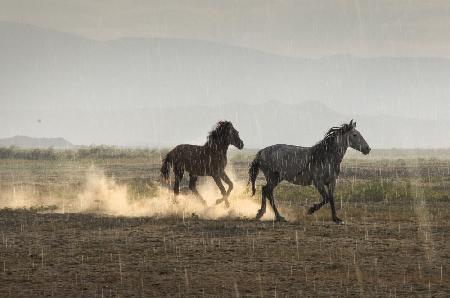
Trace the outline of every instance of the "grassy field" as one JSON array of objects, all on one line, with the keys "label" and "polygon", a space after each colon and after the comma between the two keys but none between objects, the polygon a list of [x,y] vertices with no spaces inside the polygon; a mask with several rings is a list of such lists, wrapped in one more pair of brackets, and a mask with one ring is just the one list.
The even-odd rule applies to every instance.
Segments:
[{"label": "grassy field", "polygon": [[[283,182],[274,193],[282,214],[289,219],[289,223],[273,223],[269,214],[265,221],[253,221],[260,202],[260,186],[256,197],[250,197],[245,187],[248,165],[255,151],[230,152],[230,169],[238,186],[231,201],[233,211],[212,219],[199,212],[155,214],[148,210],[152,205],[134,205],[129,216],[124,210],[130,206],[119,206],[112,215],[107,209],[61,209],[61,201],[66,206],[87,196],[112,201],[125,198],[132,202],[154,202],[159,193],[159,169],[162,152],[155,150],[95,150],[87,148],[83,154],[69,152],[31,153],[27,151],[14,155],[9,150],[0,160],[0,231],[2,235],[0,249],[0,296],[42,296],[129,297],[134,296],[175,297],[231,297],[362,296],[422,296],[447,297],[450,290],[450,150],[397,151],[375,150],[368,159],[351,152],[342,164],[342,171],[336,190],[338,214],[347,224],[338,226],[331,222],[329,207],[325,206],[313,216],[306,215],[307,208],[320,199],[313,187],[299,187]],[[90,185],[89,175],[94,170],[104,176],[102,183]],[[170,207],[173,202],[167,197],[157,198]],[[202,184],[211,184],[210,179],[201,179]],[[262,174],[256,182],[263,183]],[[242,202],[252,202],[246,206],[241,206]],[[217,199],[213,191],[211,201]],[[182,181],[185,189],[188,181]]]}]

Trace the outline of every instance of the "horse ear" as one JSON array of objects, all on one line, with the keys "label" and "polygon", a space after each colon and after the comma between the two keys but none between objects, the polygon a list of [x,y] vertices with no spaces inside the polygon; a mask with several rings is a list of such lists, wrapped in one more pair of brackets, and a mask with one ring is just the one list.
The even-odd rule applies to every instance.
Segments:
[{"label": "horse ear", "polygon": [[353,122],[353,119],[352,119],[349,124],[352,128],[355,128],[356,126],[356,122]]}]

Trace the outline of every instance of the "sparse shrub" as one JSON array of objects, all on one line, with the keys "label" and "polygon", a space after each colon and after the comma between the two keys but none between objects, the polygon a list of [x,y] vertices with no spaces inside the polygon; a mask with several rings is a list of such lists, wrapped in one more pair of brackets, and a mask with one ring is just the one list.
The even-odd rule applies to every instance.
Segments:
[{"label": "sparse shrub", "polygon": [[122,148],[111,146],[102,146],[95,146],[83,147],[76,149],[59,150],[52,148],[20,148],[12,146],[10,147],[0,147],[0,159],[47,160],[75,160],[90,159],[94,160],[101,159],[124,159],[139,158],[160,159],[160,156],[164,155],[166,150],[151,149],[143,148]]},{"label": "sparse shrub", "polygon": [[394,198],[396,195],[394,188],[394,184],[392,180],[385,180],[381,179],[379,180],[375,180],[365,181],[365,183],[358,184],[356,187],[354,187],[350,194],[350,198],[354,200],[371,201],[376,202]]}]

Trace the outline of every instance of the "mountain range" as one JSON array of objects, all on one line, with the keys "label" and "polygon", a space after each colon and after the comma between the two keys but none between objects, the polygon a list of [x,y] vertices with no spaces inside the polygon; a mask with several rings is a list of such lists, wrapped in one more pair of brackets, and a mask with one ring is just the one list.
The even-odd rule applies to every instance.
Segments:
[{"label": "mountain range", "polygon": [[258,104],[275,100],[287,103],[296,103],[304,101],[320,101],[338,112],[353,114],[358,113],[433,119],[450,119],[450,60],[444,58],[422,57],[386,57],[366,58],[347,55],[338,55],[316,59],[287,57],[274,55],[251,49],[234,47],[205,41],[178,39],[151,39],[125,38],[104,42],[23,24],[0,22],[0,96],[3,108],[13,109],[40,108],[60,109],[64,108],[115,109],[170,107],[200,105],[220,105],[235,102]]},{"label": "mountain range", "polygon": [[9,136],[17,134],[35,136],[63,136],[78,145],[105,144],[123,146],[140,146],[163,147],[184,143],[204,144],[207,134],[218,120],[230,120],[239,131],[247,148],[258,148],[277,143],[295,144],[309,146],[320,140],[329,128],[355,119],[358,129],[373,148],[441,148],[450,147],[449,129],[450,121],[423,120],[384,116],[342,114],[318,102],[305,102],[293,105],[274,101],[253,105],[238,103],[232,103],[216,107],[200,106],[169,108],[158,108],[135,110],[85,110],[79,109],[57,110],[40,110],[0,111],[2,122],[0,129],[0,136]]},{"label": "mountain range", "polygon": [[41,137],[63,136],[78,144],[102,144],[168,146],[182,142],[203,142],[207,132],[218,119],[231,119],[245,137],[248,146],[258,147],[274,143],[314,144],[329,127],[355,118],[364,136],[376,147],[450,147],[449,129],[450,109],[450,59],[430,57],[388,57],[368,58],[340,55],[315,59],[278,56],[251,49],[241,48],[199,40],[126,38],[108,41],[97,41],[69,34],[23,24],[0,22],[0,137],[27,135]]},{"label": "mountain range", "polygon": [[23,148],[44,148],[65,149],[71,149],[76,147],[68,141],[61,137],[57,138],[36,138],[25,136],[13,136],[15,137],[3,138],[0,139],[0,147],[9,147],[11,146]]}]

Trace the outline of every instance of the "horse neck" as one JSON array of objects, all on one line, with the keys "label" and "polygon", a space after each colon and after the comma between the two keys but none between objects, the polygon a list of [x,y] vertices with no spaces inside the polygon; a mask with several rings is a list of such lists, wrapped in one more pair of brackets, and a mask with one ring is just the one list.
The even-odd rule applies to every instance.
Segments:
[{"label": "horse neck", "polygon": [[226,157],[227,152],[229,145],[229,144],[224,143],[220,142],[208,141],[205,145],[205,146],[211,153],[215,153]]},{"label": "horse neck", "polygon": [[327,158],[328,160],[333,162],[336,164],[340,164],[345,154],[348,147],[348,145],[344,140],[342,137],[340,142],[336,136],[330,143],[326,148],[326,152]]},{"label": "horse neck", "polygon": [[333,146],[331,148],[333,156],[334,154],[334,159],[336,163],[336,164],[340,164],[342,160],[345,155],[348,145],[346,141],[346,139],[341,136],[341,138],[335,138],[333,142]]}]

